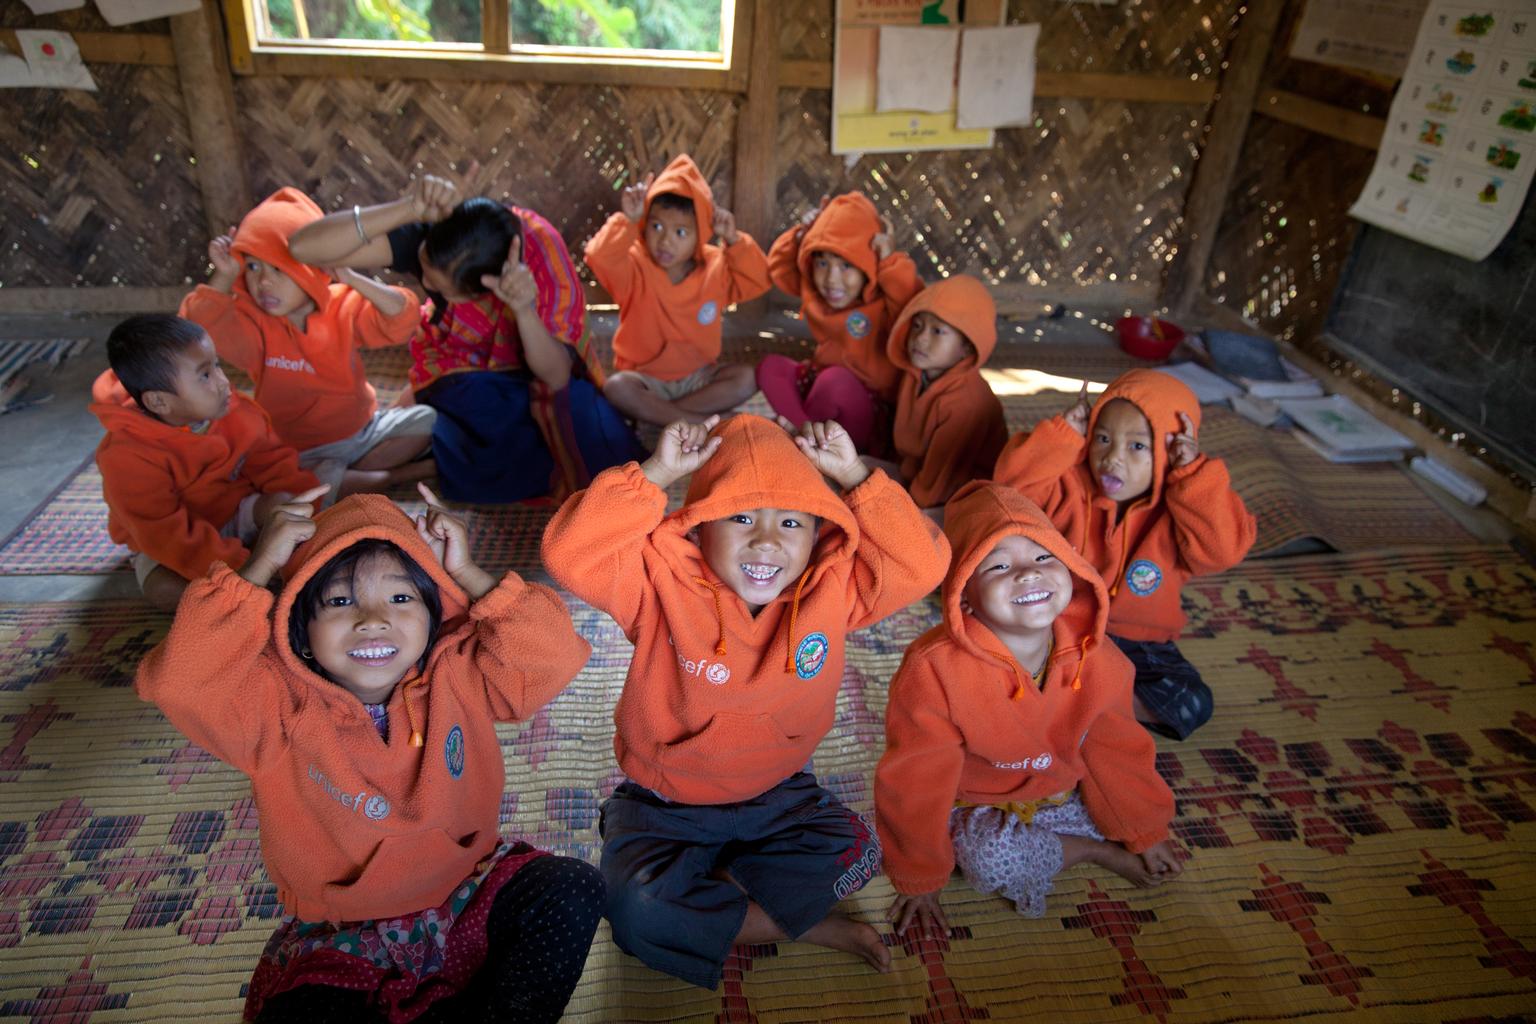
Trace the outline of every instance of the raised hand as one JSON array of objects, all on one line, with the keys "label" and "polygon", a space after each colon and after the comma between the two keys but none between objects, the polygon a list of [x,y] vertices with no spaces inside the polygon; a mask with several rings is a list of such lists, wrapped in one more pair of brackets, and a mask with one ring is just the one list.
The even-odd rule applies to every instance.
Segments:
[{"label": "raised hand", "polygon": [[520,234],[511,243],[507,257],[499,276],[483,275],[481,279],[483,285],[492,290],[497,297],[515,313],[535,312],[538,296],[538,286],[531,272],[521,258],[522,238]]},{"label": "raised hand", "polygon": [[472,600],[477,600],[495,586],[496,579],[479,567],[471,558],[467,526],[463,520],[445,507],[439,497],[424,483],[417,482],[418,491],[428,506],[426,511],[416,516],[414,521],[418,535],[426,543],[445,570],[466,592]]},{"label": "raised hand", "polygon": [[453,182],[445,178],[430,175],[426,175],[413,182],[408,194],[416,219],[420,221],[433,222],[447,218],[458,201],[458,188]]},{"label": "raised hand", "polygon": [[232,225],[226,233],[210,241],[207,250],[209,259],[213,266],[216,275],[228,275],[232,278],[240,273],[241,266],[240,262],[231,251],[236,230]]},{"label": "raised hand", "polygon": [[880,219],[881,231],[872,237],[871,246],[878,259],[882,261],[890,257],[895,252],[894,233],[894,227],[888,216],[881,215]]},{"label": "raised hand", "polygon": [[647,174],[644,180],[624,188],[621,194],[621,212],[632,222],[639,222],[644,215],[646,197],[654,180],[654,174]]},{"label": "raised hand", "polygon": [[1184,431],[1167,434],[1167,440],[1170,456],[1170,468],[1177,468],[1187,465],[1194,461],[1199,455],[1199,447],[1192,418],[1186,413],[1180,411],[1178,415]]},{"label": "raised hand", "polygon": [[813,223],[830,202],[830,196],[823,193],[816,208],[807,211],[801,215],[797,229],[797,238],[802,237],[806,231]]},{"label": "raised hand", "polygon": [[661,434],[656,449],[641,467],[647,478],[663,489],[695,471],[712,457],[721,445],[722,439],[709,434],[721,419],[717,414],[700,423],[691,423],[681,420],[668,425]]},{"label": "raised hand", "polygon": [[940,890],[929,893],[917,895],[897,894],[886,916],[898,935],[905,935],[912,924],[917,924],[921,935],[940,937],[948,935],[949,926],[940,904]]},{"label": "raised hand", "polygon": [[[843,490],[850,490],[867,479],[871,472],[861,460],[850,436],[836,421],[829,420],[820,422],[807,422],[797,431],[790,431],[797,446],[820,472],[834,480]],[[780,418],[780,426],[788,426],[788,421]]]},{"label": "raised hand", "polygon": [[272,496],[280,500],[263,502],[259,499],[256,511],[265,514],[265,521],[250,556],[238,574],[256,586],[265,586],[289,560],[297,546],[312,537],[315,531],[313,503],[330,490],[329,486],[323,484],[292,496],[282,492]]},{"label": "raised hand", "polygon": [[727,246],[734,245],[740,239],[733,213],[729,210],[722,207],[716,207],[712,221],[712,232]]},{"label": "raised hand", "polygon": [[1087,382],[1084,381],[1076,402],[1063,415],[1066,423],[1081,435],[1086,436],[1091,409],[1091,405],[1088,399],[1087,388]]}]

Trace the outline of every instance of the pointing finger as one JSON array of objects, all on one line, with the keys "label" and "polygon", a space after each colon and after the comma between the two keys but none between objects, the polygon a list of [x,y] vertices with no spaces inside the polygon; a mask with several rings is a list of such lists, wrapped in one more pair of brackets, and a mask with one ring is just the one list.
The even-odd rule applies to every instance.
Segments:
[{"label": "pointing finger", "polygon": [[441,500],[424,482],[418,482],[418,491],[432,509],[447,511]]}]

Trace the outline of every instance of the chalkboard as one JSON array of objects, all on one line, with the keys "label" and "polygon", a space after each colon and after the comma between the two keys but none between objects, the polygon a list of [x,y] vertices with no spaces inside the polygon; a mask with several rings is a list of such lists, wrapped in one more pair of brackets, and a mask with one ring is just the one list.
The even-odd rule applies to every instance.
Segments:
[{"label": "chalkboard", "polygon": [[1527,476],[1536,476],[1536,202],[1529,198],[1518,220],[1496,251],[1478,264],[1365,224],[1359,233],[1327,323],[1330,345],[1379,377],[1398,386],[1450,422],[1466,430]]}]

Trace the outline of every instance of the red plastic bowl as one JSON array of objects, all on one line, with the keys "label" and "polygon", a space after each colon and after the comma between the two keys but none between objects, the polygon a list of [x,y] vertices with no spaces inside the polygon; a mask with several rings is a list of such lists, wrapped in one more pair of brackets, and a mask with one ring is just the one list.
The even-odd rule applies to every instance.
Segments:
[{"label": "red plastic bowl", "polygon": [[1166,359],[1185,338],[1185,331],[1173,323],[1153,317],[1145,316],[1137,317],[1127,316],[1120,319],[1115,326],[1121,348],[1130,355],[1144,360],[1157,361]]}]

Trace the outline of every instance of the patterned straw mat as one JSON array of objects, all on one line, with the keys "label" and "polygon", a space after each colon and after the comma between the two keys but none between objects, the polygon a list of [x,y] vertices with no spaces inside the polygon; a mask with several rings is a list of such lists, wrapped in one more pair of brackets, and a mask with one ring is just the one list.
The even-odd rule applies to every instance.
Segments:
[{"label": "patterned straw mat", "polygon": [[[895,973],[878,977],[847,957],[792,943],[739,949],[719,992],[696,991],[651,972],[616,951],[602,927],[568,1021],[894,1022],[1340,1019],[1429,1021],[1513,1019],[1536,1008],[1536,834],[1536,574],[1501,549],[1476,547],[1384,556],[1330,555],[1257,563],[1190,588],[1188,652],[1218,692],[1217,717],[1189,744],[1161,743],[1160,768],[1178,796],[1177,834],[1194,853],[1183,878],[1159,890],[1136,890],[1098,869],[1074,868],[1060,880],[1043,920],[1026,920],[953,879],[943,898],[954,930],[945,940],[895,942]],[[129,689],[130,671],[166,625],[134,604],[0,606],[0,794],[0,1018],[77,1022],[235,1020],[245,982],[278,912],[258,858],[254,815],[243,778],[190,745]],[[596,647],[591,664],[549,710],[501,735],[509,776],[504,827],[548,848],[595,859],[597,806],[616,782],[609,719],[630,651],[607,617],[577,605],[577,625]],[[924,602],[853,638],[835,728],[817,753],[818,775],[854,807],[868,811],[888,679],[907,645],[937,614]],[[882,879],[852,900],[851,912],[877,924],[892,895]]]}]

